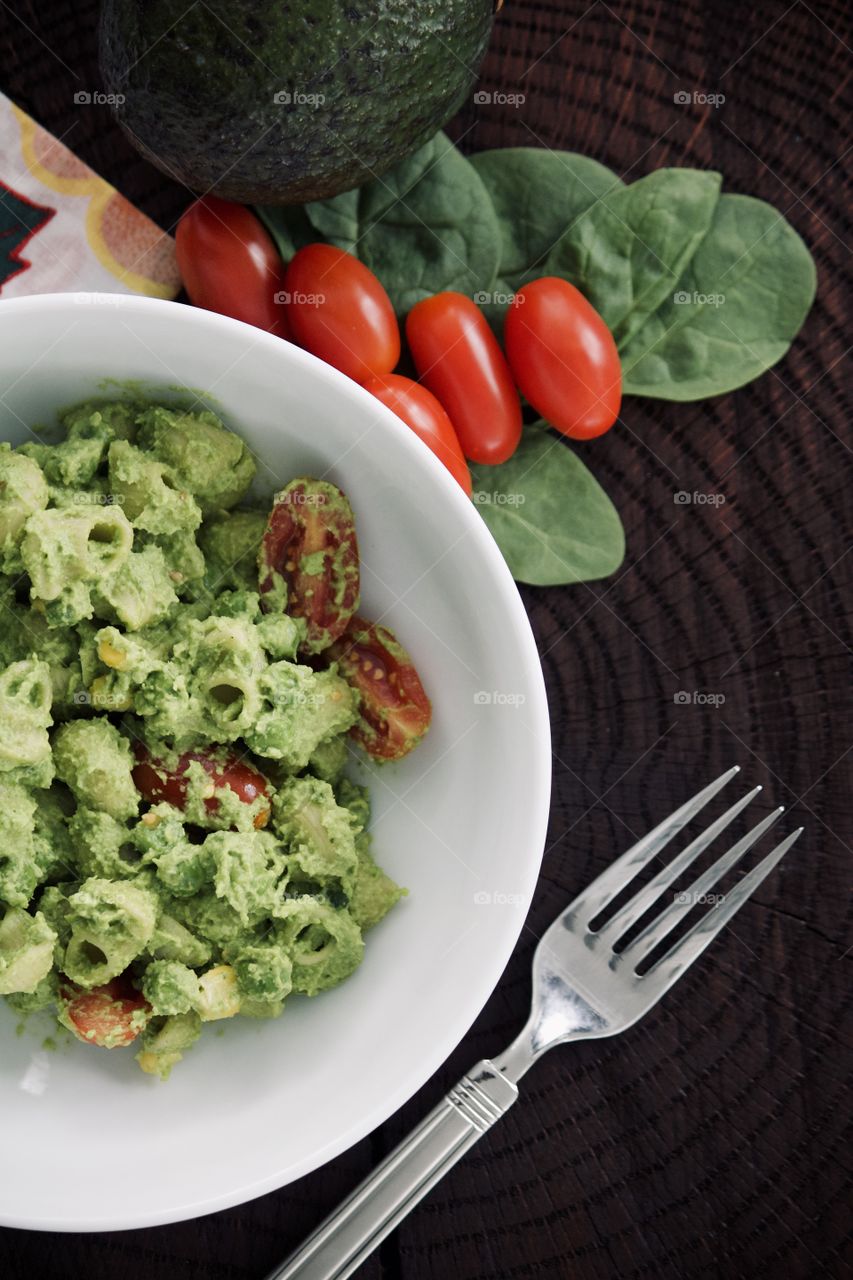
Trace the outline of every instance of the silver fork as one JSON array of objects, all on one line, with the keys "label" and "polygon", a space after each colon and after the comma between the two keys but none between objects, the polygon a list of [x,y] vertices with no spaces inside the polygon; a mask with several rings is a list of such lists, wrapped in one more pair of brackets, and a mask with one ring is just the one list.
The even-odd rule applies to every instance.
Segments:
[{"label": "silver fork", "polygon": [[717,883],[782,814],[782,807],[769,814],[733,845],[618,952],[613,947],[759,792],[760,785],[738,800],[631,897],[601,928],[590,927],[597,917],[738,772],[736,765],[694,796],[623,854],[589,885],[551,925],[538,943],[533,962],[533,996],[530,1016],[522,1032],[500,1056],[478,1062],[419,1125],[268,1280],[345,1280],[476,1141],[506,1112],[518,1096],[517,1082],[545,1051],[565,1041],[611,1036],[627,1029],[652,1008],[713,940],[800,836],[800,827],[775,847],[726,896],[714,896],[715,905],[641,976],[636,969],[695,905],[704,903]]}]

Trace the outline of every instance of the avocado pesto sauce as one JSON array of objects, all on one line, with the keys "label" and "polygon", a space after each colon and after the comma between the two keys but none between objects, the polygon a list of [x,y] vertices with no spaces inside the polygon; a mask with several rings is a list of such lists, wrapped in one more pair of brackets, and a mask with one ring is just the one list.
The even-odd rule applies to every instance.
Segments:
[{"label": "avocado pesto sauce", "polygon": [[19,1012],[48,1009],[83,1042],[110,1048],[133,1044],[141,1070],[165,1078],[207,1022],[232,1016],[277,1017],[291,992],[312,996],[345,980],[362,959],[364,934],[404,893],[376,865],[369,850],[367,792],[344,777],[347,733],[358,720],[358,697],[333,663],[305,665],[306,624],[277,592],[269,613],[261,610],[257,559],[269,512],[239,508],[256,471],[247,445],[212,414],[124,400],[85,403],[63,413],[61,443],[0,444],[0,992]]}]

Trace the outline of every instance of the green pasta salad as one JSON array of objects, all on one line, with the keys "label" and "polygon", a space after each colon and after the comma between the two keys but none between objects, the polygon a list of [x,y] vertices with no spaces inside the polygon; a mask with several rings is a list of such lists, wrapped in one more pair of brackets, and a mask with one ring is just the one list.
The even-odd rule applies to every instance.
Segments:
[{"label": "green pasta salad", "polygon": [[61,440],[0,447],[0,993],[20,1013],[48,1009],[83,1043],[113,1049],[133,1044],[142,1071],[164,1078],[208,1022],[231,1017],[275,1018],[291,993],[312,996],[347,979],[363,958],[364,936],[405,893],[377,865],[370,852],[368,793],[344,772],[353,746],[377,762],[401,758],[419,742],[429,726],[431,706],[409,655],[389,629],[359,615],[359,557],[353,513],[343,492],[327,480],[297,476],[262,507],[246,504],[256,465],[247,444],[209,411],[194,412],[139,399],[82,403],[60,415]]}]

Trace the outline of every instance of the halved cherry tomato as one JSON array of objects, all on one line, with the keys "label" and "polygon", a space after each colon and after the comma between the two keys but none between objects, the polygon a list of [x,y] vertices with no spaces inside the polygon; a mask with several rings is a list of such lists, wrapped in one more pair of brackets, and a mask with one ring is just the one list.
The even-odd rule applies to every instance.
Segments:
[{"label": "halved cherry tomato", "polygon": [[[194,761],[201,765],[216,788],[228,787],[243,803],[252,804],[261,796],[268,797],[268,781],[262,774],[244,762],[231,755],[221,759],[199,752],[189,752],[181,755],[173,769],[168,769],[162,761],[152,758],[142,744],[135,744],[136,763],[132,771],[134,784],[144,798],[154,805],[164,800],[180,810],[185,806],[188,784],[186,774],[190,764]],[[265,827],[268,821],[270,810],[268,805],[260,809],[254,821],[255,828]],[[208,812],[215,812],[220,804],[216,796],[205,799],[205,807]]]},{"label": "halved cherry tomato", "polygon": [[177,262],[185,288],[194,305],[243,321],[284,337],[290,337],[284,294],[284,267],[273,241],[256,216],[243,206],[208,195],[193,203],[180,218],[175,235]]},{"label": "halved cherry tomato", "polygon": [[351,621],[346,631],[324,656],[338,663],[341,674],[360,696],[360,718],[349,734],[375,760],[399,759],[413,749],[428,730],[431,720],[431,705],[410,656],[388,628],[356,616]]},{"label": "halved cherry tomato", "polygon": [[377,277],[354,256],[331,245],[318,243],[305,246],[294,255],[286,269],[285,280],[291,326],[297,342],[312,353],[359,382],[375,374],[389,373],[398,363],[400,356],[400,332],[391,301]]},{"label": "halved cherry tomato", "polygon": [[106,984],[87,990],[78,987],[67,979],[61,979],[59,988],[60,1002],[60,1021],[81,1041],[101,1047],[111,1048],[122,1047],[132,1042],[144,1027],[151,1010],[150,1005],[134,987],[126,974],[122,974]]},{"label": "halved cherry tomato", "polygon": [[472,491],[471,476],[452,422],[440,402],[427,388],[407,377],[391,373],[371,378],[363,383],[364,388],[386,405],[426,443],[452,474],[469,497]]},{"label": "halved cherry tomato", "polygon": [[359,557],[353,512],[343,492],[330,482],[300,477],[292,481],[276,495],[259,551],[259,588],[262,595],[262,606],[267,612],[277,606],[306,621],[307,633],[301,648],[306,653],[320,652],[341,634],[358,606],[360,586]]},{"label": "halved cherry tomato", "polygon": [[524,286],[516,295],[505,317],[504,338],[507,355],[518,387],[537,412],[562,433],[574,439],[591,439],[606,432],[618,418],[621,401],[621,364],[613,336],[599,314],[574,286],[559,277],[543,277]]},{"label": "halved cherry tomato", "polygon": [[449,415],[466,458],[476,463],[495,464],[505,461],[513,454],[520,440],[522,425],[521,405],[507,362],[483,314],[472,300],[457,292],[444,292],[417,303],[409,313],[406,323],[406,335],[420,379],[440,401]]}]

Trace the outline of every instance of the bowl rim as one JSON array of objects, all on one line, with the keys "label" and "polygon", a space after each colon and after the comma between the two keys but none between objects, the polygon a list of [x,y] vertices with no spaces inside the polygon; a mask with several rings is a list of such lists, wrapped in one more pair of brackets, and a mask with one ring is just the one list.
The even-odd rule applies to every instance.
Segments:
[{"label": "bowl rim", "polygon": [[[467,975],[434,1049],[369,1111],[361,1112],[332,1141],[280,1170],[195,1200],[191,1195],[168,1212],[126,1208],[120,1213],[69,1219],[17,1213],[7,1217],[0,1206],[0,1224],[11,1227],[72,1232],[138,1229],[177,1222],[219,1212],[284,1187],[336,1158],[385,1122],[425,1085],[461,1042],[498,985],[524,926],[540,871],[548,823],[551,787],[551,741],[548,705],[541,662],[526,609],[499,548],[470,500],[437,457],[412,431],[400,432],[397,416],[350,378],[293,343],[234,319],[189,305],[140,295],[81,291],[30,295],[0,300],[0,323],[19,312],[53,312],[68,308],[71,318],[112,308],[131,316],[148,312],[163,315],[164,327],[177,325],[223,337],[252,337],[253,345],[268,349],[271,360],[300,367],[350,400],[361,415],[368,399],[382,437],[392,431],[400,445],[411,453],[413,464],[433,477],[430,482],[461,515],[495,586],[502,594],[501,608],[523,657],[522,674],[528,688],[533,786],[526,798],[530,834],[527,857],[519,864],[520,902],[509,904],[504,913],[501,947],[495,948],[481,970]],[[110,357],[104,352],[102,361],[108,371]]]}]

